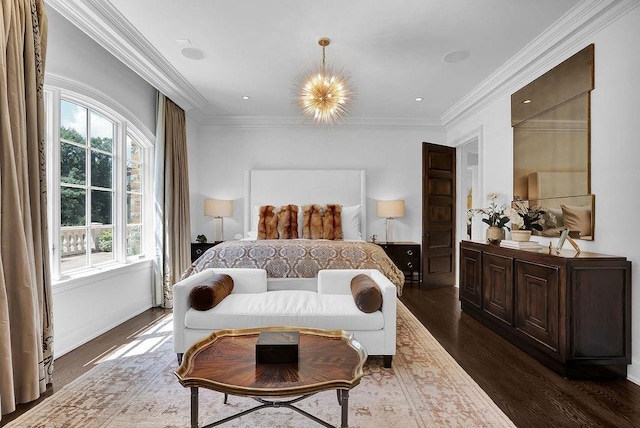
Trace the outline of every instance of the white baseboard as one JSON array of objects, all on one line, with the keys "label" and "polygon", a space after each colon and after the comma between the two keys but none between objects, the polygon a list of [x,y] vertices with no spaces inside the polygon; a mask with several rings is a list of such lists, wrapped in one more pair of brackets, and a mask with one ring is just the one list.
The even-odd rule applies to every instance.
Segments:
[{"label": "white baseboard", "polygon": [[148,298],[141,301],[128,303],[129,304],[81,326],[73,331],[66,334],[58,334],[55,330],[55,323],[54,326],[54,358],[57,358],[73,350],[95,338],[152,307]]},{"label": "white baseboard", "polygon": [[636,358],[632,358],[632,364],[628,366],[627,375],[627,380],[628,380],[636,384],[640,385],[640,359]]}]

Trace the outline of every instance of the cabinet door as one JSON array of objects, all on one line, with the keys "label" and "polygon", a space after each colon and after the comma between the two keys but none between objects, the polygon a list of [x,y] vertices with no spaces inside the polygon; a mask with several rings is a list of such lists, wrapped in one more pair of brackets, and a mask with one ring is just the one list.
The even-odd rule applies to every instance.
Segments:
[{"label": "cabinet door", "polygon": [[517,260],[515,264],[516,272],[515,278],[516,284],[516,317],[515,324],[517,330],[533,340],[535,345],[540,349],[553,356],[557,356],[559,347],[559,327],[560,267],[543,265]]},{"label": "cabinet door", "polygon": [[461,248],[460,253],[460,284],[459,295],[460,299],[478,308],[481,308],[482,300],[482,252],[465,248]]},{"label": "cabinet door", "polygon": [[513,258],[488,253],[484,253],[483,258],[483,311],[488,314],[510,325],[513,325]]}]

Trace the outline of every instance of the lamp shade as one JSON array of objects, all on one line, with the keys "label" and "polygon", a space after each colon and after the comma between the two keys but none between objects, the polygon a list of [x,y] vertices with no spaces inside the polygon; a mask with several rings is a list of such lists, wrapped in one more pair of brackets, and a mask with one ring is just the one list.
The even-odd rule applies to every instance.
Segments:
[{"label": "lamp shade", "polygon": [[376,202],[376,213],[377,217],[388,218],[397,218],[405,216],[405,204],[404,200],[382,200]]},{"label": "lamp shade", "polygon": [[204,202],[204,215],[214,217],[229,217],[233,215],[233,200],[228,200],[206,199]]}]

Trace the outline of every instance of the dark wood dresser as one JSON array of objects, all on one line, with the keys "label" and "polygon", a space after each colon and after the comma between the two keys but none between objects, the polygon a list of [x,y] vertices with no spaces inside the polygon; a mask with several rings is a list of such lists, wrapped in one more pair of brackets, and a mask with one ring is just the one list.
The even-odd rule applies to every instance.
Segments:
[{"label": "dark wood dresser", "polygon": [[503,248],[498,245],[464,241],[460,245],[460,258],[459,295],[463,312],[467,313],[558,373],[569,378],[627,377],[627,365],[631,363],[631,263],[623,257],[563,250],[557,254],[555,250],[528,251]]}]

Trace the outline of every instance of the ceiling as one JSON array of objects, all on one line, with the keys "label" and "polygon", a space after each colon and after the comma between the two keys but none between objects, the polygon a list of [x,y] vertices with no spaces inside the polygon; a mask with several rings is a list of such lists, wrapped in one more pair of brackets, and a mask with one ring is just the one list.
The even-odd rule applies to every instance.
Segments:
[{"label": "ceiling", "polygon": [[[326,51],[328,63],[348,69],[357,92],[349,118],[386,121],[409,121],[426,124],[444,124],[447,116],[465,96],[483,84],[533,43],[551,26],[558,26],[565,14],[584,1],[574,0],[386,0],[276,0],[188,0],[52,0],[47,2],[185,109],[203,118],[260,117],[298,117],[292,90],[295,76],[321,62],[322,50],[317,41],[321,36],[332,39]],[[450,63],[442,60],[451,51],[469,51],[465,61]],[[202,60],[188,59],[180,53],[186,47],[199,49],[205,54]]]}]

